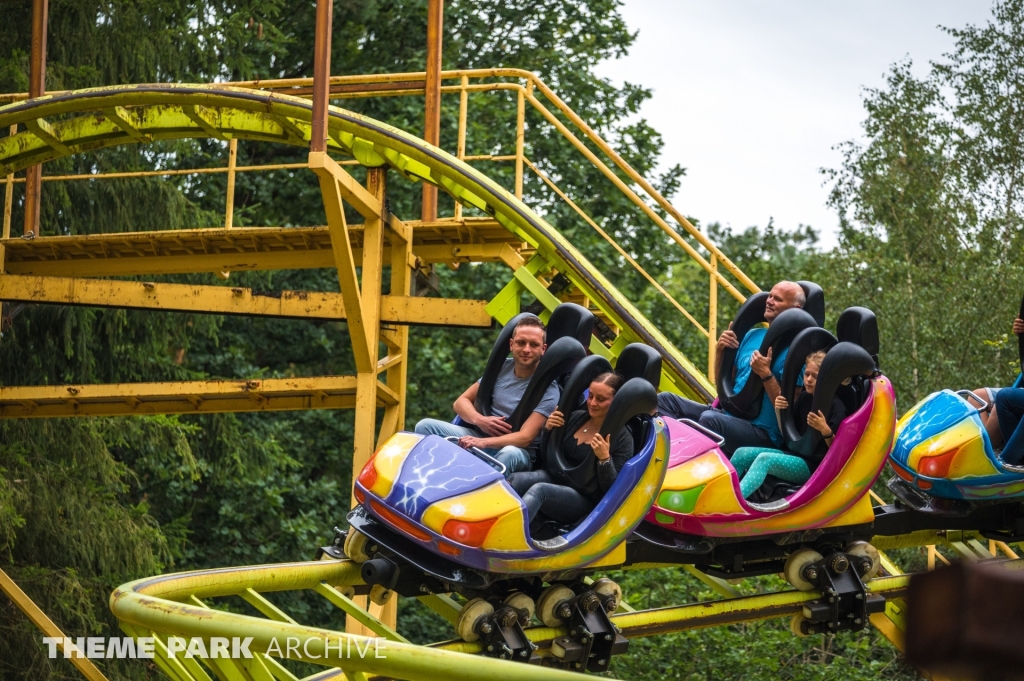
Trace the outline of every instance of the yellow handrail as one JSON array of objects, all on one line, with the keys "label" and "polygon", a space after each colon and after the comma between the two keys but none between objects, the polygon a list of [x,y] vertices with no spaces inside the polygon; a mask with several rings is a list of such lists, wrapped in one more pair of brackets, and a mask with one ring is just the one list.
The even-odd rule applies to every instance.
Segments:
[{"label": "yellow handrail", "polygon": [[[520,199],[523,192],[523,168],[530,163],[525,156],[525,109],[527,104],[543,117],[648,218],[708,274],[709,280],[708,324],[703,325],[661,285],[633,259],[606,233],[547,176],[537,176],[589,224],[677,310],[708,340],[708,376],[712,374],[714,363],[713,330],[717,330],[717,290],[719,286],[739,301],[759,289],[724,253],[693,225],[535,74],[521,69],[499,68],[495,69],[464,69],[441,72],[442,82],[459,81],[455,84],[442,86],[442,93],[459,93],[458,159],[467,160],[514,161],[516,165],[513,192]],[[516,97],[516,124],[515,153],[507,155],[466,155],[466,121],[469,92],[514,92]],[[330,79],[332,98],[355,98],[421,95],[424,90],[424,72],[335,76]],[[216,83],[210,87],[246,87],[302,97],[311,96],[312,78],[294,78]],[[201,174],[232,172],[228,167],[122,173],[45,176],[46,181]],[[670,226],[654,206],[672,217],[686,234],[710,255],[707,259],[676,229]],[[303,164],[275,164],[264,166],[238,166],[233,172],[300,168]],[[0,104],[28,99],[26,93],[0,95]],[[25,180],[12,176],[1,180],[7,187]],[[515,79],[520,82],[478,82],[494,78]],[[456,201],[455,220],[462,219],[463,207]],[[736,278],[744,292],[726,278],[726,274]],[[601,159],[587,144],[594,146],[611,164]],[[570,125],[583,134],[577,137]],[[569,125],[560,120],[559,112]]]},{"label": "yellow handrail", "polygon": [[[642,176],[634,169],[534,73],[522,69],[508,68],[445,70],[441,74],[441,81],[469,78],[477,79],[502,77],[525,79],[529,85],[523,90],[528,100],[533,94],[527,91],[532,86],[538,90],[582,131],[600,150],[611,158],[616,166],[635,182],[685,229],[703,247],[716,256],[717,260],[752,293],[760,290],[726,255],[695,227]],[[330,85],[369,85],[420,81],[425,79],[425,72],[336,76],[330,77]],[[225,82],[212,85],[286,91],[290,89],[312,88],[312,78],[290,78]],[[334,96],[343,97],[361,94],[372,96],[395,96],[421,93],[423,87],[398,90],[343,93]],[[464,85],[442,88],[443,92],[463,92],[499,89],[501,84],[489,84],[471,86]],[[0,94],[0,104],[28,99],[28,93]],[[52,91],[49,95],[63,94],[67,91]],[[296,93],[296,96],[312,96],[305,93]],[[668,232],[677,236],[669,227]]]},{"label": "yellow handrail", "polygon": [[554,191],[571,207],[628,262],[642,275],[666,298],[695,326],[707,337],[708,332],[700,323],[633,258],[619,244],[573,201],[542,171],[528,159],[524,159],[526,164]]}]

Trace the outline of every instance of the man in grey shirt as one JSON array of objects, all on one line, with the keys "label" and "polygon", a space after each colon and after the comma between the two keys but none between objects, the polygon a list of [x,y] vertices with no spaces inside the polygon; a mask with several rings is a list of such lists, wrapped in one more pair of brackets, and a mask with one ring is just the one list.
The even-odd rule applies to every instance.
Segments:
[{"label": "man in grey shirt", "polygon": [[519,431],[513,432],[509,423],[504,419],[515,411],[546,349],[544,325],[536,318],[526,318],[517,325],[510,340],[511,358],[506,360],[496,380],[492,396],[492,416],[485,416],[479,413],[474,406],[480,382],[475,382],[455,401],[453,408],[460,418],[473,428],[453,424],[435,419],[422,419],[415,427],[416,433],[459,437],[459,444],[464,447],[477,447],[491,454],[505,465],[508,473],[531,470],[535,457],[534,451],[547,418],[557,407],[559,389],[554,382],[547,387],[540,403],[525,421]]}]

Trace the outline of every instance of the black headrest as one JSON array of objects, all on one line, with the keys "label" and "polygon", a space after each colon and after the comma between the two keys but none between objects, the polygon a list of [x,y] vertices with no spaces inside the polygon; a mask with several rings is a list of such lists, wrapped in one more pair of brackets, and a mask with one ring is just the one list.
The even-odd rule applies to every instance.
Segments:
[{"label": "black headrest", "polygon": [[880,343],[876,315],[870,310],[863,307],[849,307],[841,314],[837,322],[836,333],[838,340],[844,342],[851,342],[863,347],[874,360],[877,367]]},{"label": "black headrest", "polygon": [[627,421],[638,415],[652,413],[657,407],[657,391],[650,382],[642,378],[634,378],[625,382],[615,394],[613,398],[599,432],[602,436],[615,435],[625,426]]},{"label": "black headrest", "polygon": [[620,354],[616,362],[615,370],[627,380],[634,378],[644,378],[656,388],[660,386],[662,358],[660,354],[650,346],[640,343],[634,343],[627,346]]},{"label": "black headrest", "polygon": [[486,416],[491,416],[491,402],[494,386],[499,373],[510,353],[510,342],[516,326],[526,318],[540,319],[531,313],[520,313],[512,318],[501,330],[493,346],[483,373],[474,406],[479,413]]},{"label": "black headrest", "polygon": [[[875,371],[874,361],[864,348],[850,342],[840,342],[828,351],[820,367],[811,406],[812,413],[821,410],[827,419],[830,414],[833,399],[845,379],[857,376],[872,376]],[[801,438],[786,442],[788,450],[804,456],[811,456],[822,439],[819,431],[809,427]],[[792,407],[784,411],[791,411]]]},{"label": "black headrest", "polygon": [[[825,329],[818,327],[806,329],[797,334],[790,345],[784,368],[781,386],[781,393],[788,401],[792,401],[797,381],[802,373],[806,358],[811,353],[820,350],[829,350],[839,342],[832,334]],[[801,437],[794,417],[794,410],[788,408],[780,416],[780,424],[784,441],[796,441]]]},{"label": "black headrest", "polygon": [[[765,306],[769,296],[768,292],[760,292],[750,296],[739,308],[730,328],[736,336],[741,345],[745,336],[755,325],[765,322],[764,316]],[[721,351],[721,370],[716,378],[717,395],[723,408],[735,398],[733,370],[738,349],[728,348]]]},{"label": "black headrest", "polygon": [[739,308],[733,321],[731,329],[741,342],[745,333],[758,324],[767,322],[764,316],[766,304],[770,294],[766,292],[759,292],[750,296]]},{"label": "black headrest", "polygon": [[540,361],[516,409],[506,419],[513,431],[517,431],[540,403],[545,392],[552,382],[564,374],[571,372],[579,361],[586,357],[586,351],[576,338],[562,337],[550,344]]},{"label": "black headrest", "polygon": [[570,337],[576,339],[585,348],[589,348],[591,338],[595,322],[595,318],[592,312],[581,306],[573,303],[562,303],[555,308],[550,317],[547,324],[547,342],[550,346],[555,340],[564,337]]},{"label": "black headrest", "polygon": [[[739,391],[734,390],[735,378],[731,369],[735,362],[737,350],[731,349],[723,352],[722,368],[717,379],[720,403],[727,412],[735,416],[749,420],[756,418],[760,412],[762,401],[763,383],[752,374]],[[768,355],[768,348],[772,349],[773,362],[780,352],[786,349],[799,332],[816,326],[814,318],[802,308],[790,308],[778,314],[767,329],[758,351],[763,355]]]},{"label": "black headrest", "polygon": [[803,289],[806,299],[803,309],[809,313],[815,321],[818,326],[823,326],[825,322],[825,302],[824,293],[821,287],[813,282],[805,281],[798,281],[797,284]]},{"label": "black headrest", "polygon": [[778,314],[770,325],[761,343],[760,352],[765,355],[769,347],[773,349],[773,356],[778,357],[778,351],[786,349],[799,332],[817,326],[812,316],[802,308],[790,308]]},{"label": "black headrest", "polygon": [[577,363],[568,378],[561,393],[558,409],[567,417],[572,410],[579,404],[583,392],[587,390],[593,379],[604,373],[612,371],[611,365],[607,359],[598,355],[590,355]]}]

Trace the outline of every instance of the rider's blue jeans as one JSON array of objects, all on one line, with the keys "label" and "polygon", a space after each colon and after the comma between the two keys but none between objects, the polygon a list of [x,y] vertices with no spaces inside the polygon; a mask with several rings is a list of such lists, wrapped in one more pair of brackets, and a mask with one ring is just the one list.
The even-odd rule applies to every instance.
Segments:
[{"label": "rider's blue jeans", "polygon": [[[506,468],[506,475],[516,472],[529,471],[532,466],[532,460],[529,450],[513,446],[506,446],[501,448],[481,448],[487,453],[500,461]],[[443,437],[462,437],[467,436],[480,437],[481,433],[477,430],[436,419],[427,418],[418,422],[414,429],[416,433],[425,435],[431,434]]]},{"label": "rider's blue jeans", "polygon": [[722,449],[730,458],[735,450],[742,447],[751,447],[774,448],[778,447],[766,430],[747,421],[729,414],[722,410],[682,398],[672,393],[663,392],[658,395],[658,409],[662,414],[678,419],[690,419],[724,437]]},{"label": "rider's blue jeans", "polygon": [[999,421],[999,427],[1005,443],[1002,454],[1003,461],[1012,465],[1018,465],[1024,457],[1024,429],[1021,425],[1022,417],[1024,417],[1024,389],[1018,388],[1003,388],[997,394],[995,400],[996,408]]}]

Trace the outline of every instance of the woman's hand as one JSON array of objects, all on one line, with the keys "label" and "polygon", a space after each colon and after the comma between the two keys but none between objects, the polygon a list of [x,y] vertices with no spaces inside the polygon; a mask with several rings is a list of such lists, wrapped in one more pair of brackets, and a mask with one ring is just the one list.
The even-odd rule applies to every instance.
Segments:
[{"label": "woman's hand", "polygon": [[548,418],[545,424],[546,430],[550,431],[556,428],[564,426],[564,418],[561,412],[556,409]]},{"label": "woman's hand", "polygon": [[1024,320],[1018,317],[1014,319],[1013,326],[1013,333],[1018,336],[1024,334]]},{"label": "woman's hand", "polygon": [[601,436],[600,434],[596,434],[590,444],[595,456],[601,461],[607,461],[610,457],[610,445],[611,435],[609,434],[606,438]]},{"label": "woman's hand", "polygon": [[808,425],[821,433],[826,438],[833,436],[831,429],[821,411],[809,413],[807,419]]},{"label": "woman's hand", "polygon": [[789,404],[783,395],[779,395],[776,399],[774,403],[775,409],[780,411],[788,408]]}]

